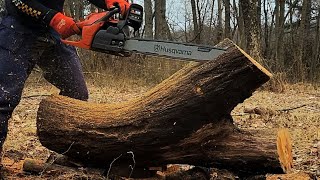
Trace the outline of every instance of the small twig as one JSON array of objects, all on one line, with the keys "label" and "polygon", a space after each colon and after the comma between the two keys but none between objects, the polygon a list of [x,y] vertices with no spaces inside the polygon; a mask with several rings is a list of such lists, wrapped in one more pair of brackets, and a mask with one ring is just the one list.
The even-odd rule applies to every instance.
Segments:
[{"label": "small twig", "polygon": [[285,112],[293,110],[299,109],[308,105],[310,104],[304,104],[296,107],[283,109],[276,110],[276,111]]},{"label": "small twig", "polygon": [[68,151],[69,153],[69,151],[75,142],[72,142],[68,149],[64,152],[60,155],[62,155],[66,154]]},{"label": "small twig", "polygon": [[107,77],[105,76],[108,76],[99,72],[83,72],[83,74],[91,74],[89,75],[94,74],[95,74],[99,75]]},{"label": "small twig", "polygon": [[231,116],[244,116],[250,114],[248,113],[244,113],[240,114],[231,114]]},{"label": "small twig", "polygon": [[109,180],[109,174],[111,170],[113,163],[117,160],[123,155],[121,154],[111,162],[107,173],[107,180]]},{"label": "small twig", "polygon": [[128,166],[131,168],[131,172],[130,173],[129,178],[131,178],[131,176],[135,167],[136,163],[134,155],[135,154],[131,151],[127,152],[127,153],[132,155],[133,162],[134,162],[133,166],[131,165]]},{"label": "small twig", "polygon": [[315,107],[308,107],[307,109],[310,111],[320,112],[320,109],[319,109]]},{"label": "small twig", "polygon": [[35,94],[37,95],[24,96],[21,98],[29,98],[40,97],[47,96],[51,96],[51,94]]},{"label": "small twig", "polygon": [[[59,160],[59,157],[58,157],[54,159],[53,160],[53,161],[46,166],[45,167],[40,173],[40,177],[41,177],[48,167],[52,165],[58,158]],[[66,151],[61,154],[62,155],[63,155],[70,151],[71,148],[75,142],[72,142],[68,149]]]}]

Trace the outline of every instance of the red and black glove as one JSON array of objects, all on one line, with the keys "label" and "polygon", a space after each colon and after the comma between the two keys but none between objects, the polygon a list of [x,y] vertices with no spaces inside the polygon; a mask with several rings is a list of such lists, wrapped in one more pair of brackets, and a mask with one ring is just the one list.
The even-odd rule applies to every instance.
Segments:
[{"label": "red and black glove", "polygon": [[73,19],[73,18],[68,17],[59,12],[51,19],[50,24],[50,26],[61,35],[62,38],[64,39],[76,34],[80,34],[81,32],[81,31]]},{"label": "red and black glove", "polygon": [[128,0],[105,0],[106,5],[109,10],[115,7],[116,6],[120,7],[121,13],[124,17],[125,16],[130,6],[130,2],[129,4]]}]

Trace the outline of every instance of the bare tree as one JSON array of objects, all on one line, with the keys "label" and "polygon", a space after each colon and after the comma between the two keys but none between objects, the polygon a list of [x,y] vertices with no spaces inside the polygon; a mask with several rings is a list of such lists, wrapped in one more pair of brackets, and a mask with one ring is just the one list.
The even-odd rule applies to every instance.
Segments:
[{"label": "bare tree", "polygon": [[166,0],[155,0],[155,39],[172,39],[171,34],[170,36],[170,31],[169,27],[167,23],[166,16]]},{"label": "bare tree", "polygon": [[222,40],[223,32],[222,21],[223,21],[222,19],[223,5],[222,1],[224,0],[218,0],[218,20],[217,35],[217,40],[220,41]]},{"label": "bare tree", "polygon": [[153,37],[153,16],[152,5],[152,1],[150,0],[144,0],[144,5],[145,19],[144,17],[145,21],[145,37],[148,38],[152,39]]},{"label": "bare tree", "polygon": [[298,55],[297,64],[297,79],[304,81],[306,80],[306,76],[308,59],[309,54],[307,53],[308,39],[309,34],[308,34],[310,27],[310,22],[311,4],[311,0],[303,0],[302,9],[301,20],[299,32],[299,40],[300,38]]},{"label": "bare tree", "polygon": [[224,38],[231,38],[231,28],[230,23],[231,19],[230,4],[230,0],[224,0],[225,10],[225,23],[224,34]]},{"label": "bare tree", "polygon": [[267,6],[267,0],[264,0],[263,2],[264,18],[264,57],[267,58],[268,58],[269,52],[269,31],[268,18],[268,14],[269,12]]},{"label": "bare tree", "polygon": [[277,65],[277,68],[282,70],[284,67],[285,66],[284,61],[283,47],[284,41],[283,43],[284,37],[284,28],[285,4],[285,0],[277,0],[275,4],[275,15],[276,19],[275,30],[275,38],[276,36],[275,43],[275,57]]},{"label": "bare tree", "polygon": [[311,74],[312,82],[315,83],[318,81],[319,81],[320,76],[320,72],[319,72],[318,68],[320,68],[320,2],[318,2],[317,7],[318,15],[317,13],[316,21],[317,19],[316,26],[316,34],[314,50],[313,50],[314,52],[311,65]]},{"label": "bare tree", "polygon": [[244,25],[244,29],[246,41],[246,48],[245,48],[256,60],[261,62],[262,60],[261,47],[261,32],[260,34],[261,29],[259,29],[260,25],[260,20],[258,23],[257,18],[257,9],[258,5],[256,4],[260,1],[256,0],[240,0],[239,2],[242,10],[242,14]]},{"label": "bare tree", "polygon": [[[197,8],[195,0],[191,0],[192,15],[193,17],[193,25],[194,29],[193,31],[194,35],[194,39],[196,43],[200,43],[201,39],[201,37],[200,33],[201,33],[199,28],[198,19],[197,12]],[[197,0],[197,5],[198,3],[198,1],[200,0]]]},{"label": "bare tree", "polygon": [[238,39],[241,39],[237,42],[242,48],[246,47],[245,33],[244,24],[243,13],[242,8],[239,4],[239,8],[238,10],[236,0],[233,0],[234,10],[236,14],[238,25]]}]

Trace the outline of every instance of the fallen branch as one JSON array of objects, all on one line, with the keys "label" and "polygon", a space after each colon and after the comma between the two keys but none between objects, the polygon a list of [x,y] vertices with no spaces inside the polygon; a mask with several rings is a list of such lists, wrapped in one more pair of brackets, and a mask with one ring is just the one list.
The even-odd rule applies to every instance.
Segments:
[{"label": "fallen branch", "polygon": [[246,114],[255,114],[263,116],[267,115],[272,116],[277,115],[284,112],[287,112],[298,109],[308,106],[310,104],[304,104],[296,107],[281,109],[277,110],[273,110],[268,108],[261,107],[249,108],[245,108],[244,110],[244,114],[239,114],[234,116],[242,116]]},{"label": "fallen branch", "polygon": [[[278,157],[275,131],[241,131],[233,124],[233,120],[230,114],[234,107],[252,95],[255,90],[270,79],[272,75],[245,52],[230,41],[225,41],[218,47],[227,47],[227,51],[214,60],[203,63],[190,63],[181,70],[139,98],[126,102],[111,104],[99,104],[81,101],[61,96],[52,96],[43,100],[40,104],[37,119],[37,129],[40,142],[46,147],[61,154],[72,142],[76,142],[66,155],[83,162],[88,166],[105,167],[107,163],[112,163],[119,154],[124,154],[117,162],[128,170],[126,175],[129,175],[128,163],[133,157],[126,153],[128,149],[134,152],[136,165],[135,174],[138,168],[161,167],[170,164],[188,164],[199,166],[215,167],[229,170],[243,175],[254,174],[261,172],[282,172],[287,170],[291,165],[281,166],[282,161]],[[292,152],[286,151],[284,158]],[[284,150],[288,144],[282,144]],[[288,138],[288,134],[284,138]]]}]

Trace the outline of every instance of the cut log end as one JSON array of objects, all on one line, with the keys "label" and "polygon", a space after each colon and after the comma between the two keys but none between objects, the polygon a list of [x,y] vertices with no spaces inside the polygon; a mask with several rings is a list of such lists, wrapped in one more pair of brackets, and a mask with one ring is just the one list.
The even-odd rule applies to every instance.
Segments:
[{"label": "cut log end", "polygon": [[292,149],[292,145],[290,137],[290,135],[287,129],[280,129],[278,133],[277,140],[277,150],[280,162],[283,170],[287,173],[291,172],[291,170],[293,166],[293,160]]},{"label": "cut log end", "polygon": [[240,51],[240,52],[246,56],[252,63],[253,64],[259,69],[263,72],[268,76],[269,76],[271,79],[273,75],[265,68],[255,60],[248,54],[242,49],[238,46],[236,45],[235,45]]}]

